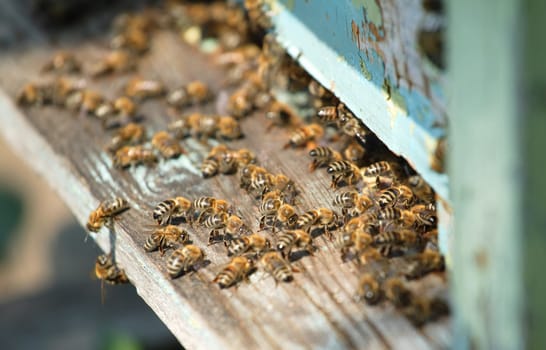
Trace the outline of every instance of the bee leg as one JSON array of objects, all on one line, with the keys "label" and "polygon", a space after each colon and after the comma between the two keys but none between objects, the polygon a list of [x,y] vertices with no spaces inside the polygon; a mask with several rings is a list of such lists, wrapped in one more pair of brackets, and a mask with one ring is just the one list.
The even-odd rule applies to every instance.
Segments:
[{"label": "bee leg", "polygon": [[216,238],[218,234],[218,231],[216,230],[211,230],[209,234],[208,245],[211,245],[215,243]]},{"label": "bee leg", "polygon": [[309,169],[310,172],[314,172],[318,166],[317,163],[317,161],[316,160],[312,160],[314,161],[310,164]]},{"label": "bee leg", "polygon": [[163,246],[161,245],[159,245],[158,249],[160,253],[161,256],[164,256],[165,252],[165,250]]}]

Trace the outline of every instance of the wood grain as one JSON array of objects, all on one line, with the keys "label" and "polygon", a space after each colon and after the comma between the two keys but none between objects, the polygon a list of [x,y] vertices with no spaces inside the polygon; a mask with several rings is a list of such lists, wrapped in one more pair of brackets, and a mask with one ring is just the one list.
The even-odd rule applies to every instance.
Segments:
[{"label": "wood grain", "polygon": [[[100,200],[117,196],[125,198],[131,203],[131,209],[115,220],[113,231],[103,230],[92,236],[105,251],[112,250],[141,296],[187,349],[236,348],[278,349],[282,348],[413,349],[446,348],[450,342],[449,319],[444,319],[417,330],[389,304],[383,304],[372,308],[352,300],[358,276],[356,266],[342,262],[332,243],[322,237],[316,238],[319,251],[314,257],[306,257],[293,264],[300,270],[292,284],[276,284],[272,278],[260,272],[253,274],[250,282],[235,289],[221,290],[210,282],[227,259],[224,248],[218,244],[207,248],[207,233],[201,229],[190,230],[191,239],[205,250],[211,264],[193,274],[174,280],[167,277],[164,259],[157,253],[145,253],[142,246],[149,232],[147,225],[152,224],[150,211],[158,201],[177,195],[192,197],[207,195],[228,199],[235,205],[246,222],[257,228],[257,203],[239,188],[237,176],[219,176],[205,181],[199,176],[198,167],[208,148],[192,140],[183,143],[190,155],[164,162],[153,168],[138,167],[124,171],[112,169],[111,161],[102,148],[111,135],[103,130],[96,120],[52,107],[19,109],[12,102],[17,91],[25,82],[37,80],[39,68],[57,47],[45,46],[10,51],[0,58],[0,110],[1,132],[14,149],[55,188],[83,225]],[[260,163],[272,171],[281,171],[294,179],[301,192],[300,211],[320,206],[329,207],[333,196],[325,171],[307,172],[308,160],[303,150],[280,151],[287,138],[286,130],[275,130],[266,134],[264,116],[258,113],[243,122],[244,139],[230,144],[234,147],[246,147],[256,152]],[[174,34],[160,33],[154,39],[152,53],[141,60],[139,72],[145,77],[162,79],[170,88],[197,78],[210,84],[219,92],[222,72],[212,64],[211,59],[181,44]],[[168,120],[163,102],[149,100],[140,109],[150,132],[164,129]],[[105,52],[104,38],[99,37],[83,39],[66,47],[88,62]],[[446,285],[443,276],[432,275],[410,285],[418,293],[446,294]],[[97,80],[89,80],[88,84],[112,97],[118,95],[121,84],[130,76],[119,76]],[[212,104],[199,109],[211,113],[216,106]]]}]

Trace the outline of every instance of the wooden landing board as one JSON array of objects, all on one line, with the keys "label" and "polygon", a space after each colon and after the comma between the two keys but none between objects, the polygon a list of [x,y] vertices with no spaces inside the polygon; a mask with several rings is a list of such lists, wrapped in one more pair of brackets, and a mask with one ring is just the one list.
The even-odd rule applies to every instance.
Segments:
[{"label": "wooden landing board", "polygon": [[[105,229],[92,236],[105,251],[113,251],[118,262],[126,271],[137,292],[148,304],[187,349],[245,348],[264,349],[282,348],[413,349],[447,348],[450,342],[450,320],[446,318],[417,330],[389,304],[370,307],[352,300],[358,276],[356,266],[342,262],[332,243],[321,237],[316,239],[320,251],[313,257],[305,257],[294,264],[301,270],[292,283],[276,285],[272,278],[260,272],[251,275],[251,283],[242,285],[237,289],[221,290],[210,282],[227,259],[224,248],[218,244],[207,248],[205,231],[188,229],[194,242],[204,248],[211,263],[196,273],[174,280],[166,276],[165,260],[157,253],[145,253],[142,246],[149,232],[144,226],[152,224],[150,211],[158,201],[177,195],[192,197],[207,195],[228,199],[235,204],[246,222],[257,228],[257,203],[239,188],[237,176],[220,176],[204,181],[197,169],[208,149],[195,141],[182,142],[190,154],[176,160],[163,162],[154,168],[139,167],[125,171],[112,169],[111,161],[102,148],[110,137],[93,118],[73,114],[54,107],[19,109],[13,104],[13,97],[25,82],[37,80],[40,66],[57,48],[44,45],[5,52],[0,59],[0,113],[1,133],[16,151],[55,188],[83,225],[100,200],[116,196],[127,198],[132,208],[115,221],[113,233]],[[261,164],[274,172],[282,171],[295,180],[302,193],[300,211],[322,206],[330,207],[333,193],[328,187],[329,179],[323,169],[309,175],[307,168],[309,160],[303,150],[280,150],[287,139],[286,131],[278,129],[266,134],[264,116],[258,114],[242,122],[245,139],[230,143],[234,148],[245,147],[255,151]],[[173,34],[159,33],[154,39],[152,53],[143,59],[139,68],[141,76],[162,79],[170,88],[197,78],[209,83],[219,92],[222,74],[209,58],[181,44]],[[163,102],[150,100],[140,107],[149,132],[165,129],[168,119]],[[105,52],[104,38],[96,37],[61,45],[89,62]],[[432,275],[410,285],[416,292],[428,294],[446,294],[445,282],[441,276]],[[123,82],[129,80],[129,75],[87,82],[90,86],[112,97],[117,95]],[[205,112],[213,112],[216,107],[212,104],[200,109]]]}]

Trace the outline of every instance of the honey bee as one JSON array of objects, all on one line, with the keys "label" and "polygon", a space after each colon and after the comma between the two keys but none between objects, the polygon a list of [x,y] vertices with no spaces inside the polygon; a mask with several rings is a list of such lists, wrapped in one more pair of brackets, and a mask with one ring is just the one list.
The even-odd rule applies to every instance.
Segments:
[{"label": "honey bee", "polygon": [[168,224],[174,219],[183,218],[187,222],[192,222],[193,218],[193,203],[189,199],[182,197],[176,197],[174,198],[167,199],[157,204],[152,213],[152,218],[156,221],[158,225],[163,225]]},{"label": "honey bee", "polygon": [[384,284],[384,291],[386,299],[393,303],[395,307],[399,308],[403,308],[409,305],[413,298],[411,291],[407,289],[406,285],[398,278],[389,278]]},{"label": "honey bee", "polygon": [[345,223],[344,230],[348,232],[355,230],[363,229],[368,232],[375,233],[377,222],[378,219],[376,214],[372,212],[368,211],[363,214],[350,219]]},{"label": "honey bee", "polygon": [[409,187],[402,185],[394,186],[382,191],[379,195],[379,197],[377,201],[379,206],[382,208],[390,207],[394,207],[407,209],[413,203],[414,199],[413,191]]},{"label": "honey bee", "polygon": [[430,157],[430,166],[433,171],[440,173],[445,173],[445,157],[447,146],[447,142],[445,138],[441,138],[438,142],[435,148],[434,152]]},{"label": "honey bee", "polygon": [[129,167],[133,165],[137,165],[142,164],[149,165],[153,164],[157,162],[157,158],[151,150],[146,148],[142,146],[125,146],[117,150],[113,158],[113,163],[114,167],[119,168],[125,168]]},{"label": "honey bee", "polygon": [[133,123],[129,123],[123,127],[118,130],[106,148],[109,152],[114,153],[122,147],[128,145],[135,145],[143,142],[146,135],[146,131],[144,126],[137,124]]},{"label": "honey bee", "polygon": [[384,223],[386,227],[383,229],[387,231],[397,227],[408,228],[414,227],[417,221],[417,216],[412,211],[408,210],[401,209],[395,208],[386,208],[379,211],[377,215],[378,219]]},{"label": "honey bee", "polygon": [[113,37],[110,42],[110,47],[115,50],[119,50],[123,49],[131,51],[138,54],[142,54],[148,50],[150,46],[150,35],[144,30],[140,28],[136,27],[130,26],[121,33]]},{"label": "honey bee", "polygon": [[359,120],[350,112],[341,105],[341,111],[342,109],[341,115],[339,119],[339,123],[341,131],[346,135],[352,137],[356,137],[362,142],[366,142],[366,137],[367,131],[360,120]]},{"label": "honey bee", "polygon": [[227,110],[230,114],[239,119],[249,114],[254,108],[253,99],[256,95],[256,94],[250,91],[250,88],[243,86],[232,93],[229,97],[227,105]]},{"label": "honey bee", "polygon": [[405,230],[393,231],[380,233],[374,237],[374,243],[377,245],[394,244],[401,245],[399,244],[414,245],[419,243],[419,238],[415,231],[409,230]]},{"label": "honey bee", "polygon": [[171,248],[176,244],[185,244],[188,240],[189,236],[186,230],[184,230],[174,225],[168,225],[168,226],[157,228],[150,236],[146,241],[144,245],[145,251],[150,252],[157,250],[159,250],[161,255],[163,256],[166,249]]},{"label": "honey bee", "polygon": [[141,101],[148,98],[152,98],[160,96],[164,94],[166,90],[164,85],[160,82],[155,80],[149,80],[143,79],[139,77],[135,77],[128,82],[125,86],[124,92],[126,96]]},{"label": "honey bee", "polygon": [[185,152],[181,145],[166,131],[158,131],[152,138],[151,143],[154,148],[158,150],[161,155],[166,159],[175,158],[179,156]]},{"label": "honey bee", "polygon": [[287,105],[283,103],[279,102],[275,100],[269,104],[268,109],[266,113],[266,117],[268,121],[268,125],[266,127],[266,131],[270,130],[276,126],[281,127],[295,124],[297,120],[295,112]]},{"label": "honey bee", "polygon": [[191,244],[189,244],[175,250],[169,257],[167,261],[167,271],[171,278],[177,278],[180,274],[184,274],[194,268],[194,266],[202,262],[205,256],[202,250],[198,247]]},{"label": "honey bee", "polygon": [[345,261],[359,253],[363,252],[370,247],[373,243],[373,239],[371,235],[367,232],[360,228],[352,231],[345,230],[337,234],[334,242],[336,247],[341,250],[341,256],[343,261]]},{"label": "honey bee", "polygon": [[358,284],[358,288],[355,296],[355,300],[359,301],[363,299],[370,305],[376,304],[381,300],[382,296],[381,286],[375,275],[371,273],[365,273],[360,279]]},{"label": "honey bee", "polygon": [[235,256],[222,270],[215,278],[212,282],[218,284],[220,288],[228,288],[236,284],[240,281],[247,278],[247,277],[254,268],[254,263],[250,258],[242,256]]},{"label": "honey bee", "polygon": [[380,250],[370,247],[368,247],[363,250],[358,252],[359,253],[358,257],[358,261],[361,266],[367,266],[371,264],[376,264],[381,261],[385,255]]},{"label": "honey bee", "polygon": [[258,256],[263,252],[270,249],[270,241],[265,237],[261,235],[257,234],[251,234],[251,235],[239,237],[229,241],[226,241],[225,244],[228,252],[228,256],[237,256],[245,254],[250,252],[255,255]]},{"label": "honey bee", "polygon": [[333,205],[337,206],[342,208],[342,214],[345,218],[357,216],[362,214],[366,212],[369,208],[373,207],[374,203],[367,195],[361,194],[354,190],[352,191],[347,191],[337,194],[333,201]]},{"label": "honey bee", "polygon": [[260,231],[266,227],[271,227],[274,233],[277,223],[279,223],[285,227],[290,229],[295,228],[298,221],[298,215],[294,207],[288,204],[282,204],[277,211],[275,215],[271,215],[263,216],[260,220]]},{"label": "honey bee", "polygon": [[353,141],[346,146],[343,151],[343,155],[345,159],[352,162],[356,164],[359,164],[363,159],[366,154],[366,150],[365,149],[359,142],[355,141]]},{"label": "honey bee", "polygon": [[363,175],[369,177],[374,177],[384,175],[389,176],[393,176],[394,178],[395,172],[395,166],[390,163],[386,161],[381,161],[374,163],[364,168]]},{"label": "honey bee", "polygon": [[405,276],[409,279],[414,279],[419,278],[431,272],[438,271],[443,271],[445,268],[445,264],[444,257],[438,252],[428,249],[421,253],[411,258],[407,266],[407,270]]},{"label": "honey bee", "polygon": [[260,262],[266,272],[267,272],[273,276],[276,282],[281,281],[285,282],[289,282],[293,280],[292,268],[290,266],[289,262],[285,260],[279,252],[275,251],[271,251],[266,253],[261,257]]},{"label": "honey bee", "polygon": [[291,230],[289,231],[284,231],[279,234],[277,240],[277,250],[280,251],[283,257],[288,258],[290,255],[294,247],[300,248],[307,252],[311,256],[316,249],[312,243],[312,239],[311,235],[307,232],[303,230]]},{"label": "honey bee", "polygon": [[219,169],[219,161],[215,158],[211,158],[209,157],[204,160],[203,161],[200,167],[201,175],[202,173],[203,178],[209,178],[214,176],[218,173]]},{"label": "honey bee", "polygon": [[225,200],[212,197],[203,196],[193,200],[192,207],[195,212],[193,213],[198,215],[198,222],[200,222],[208,216],[208,215],[216,213],[226,213],[231,212],[230,204]]},{"label": "honey bee", "polygon": [[59,77],[54,80],[51,84],[50,90],[51,92],[51,102],[56,105],[60,106],[64,106],[68,98],[78,91],[80,91],[80,86],[65,78]]},{"label": "honey bee", "polygon": [[427,184],[421,176],[417,175],[413,175],[408,178],[408,184],[411,188],[416,197],[421,199],[426,202],[430,202],[434,200],[434,192],[431,187]]},{"label": "honey bee", "polygon": [[103,120],[103,124],[107,124],[109,117],[116,116],[126,118],[131,117],[135,115],[137,110],[136,104],[129,98],[125,96],[117,97],[113,102],[109,101],[105,101],[100,104],[94,111],[95,116]]},{"label": "honey bee", "polygon": [[279,209],[283,202],[281,199],[281,195],[280,191],[276,190],[276,191],[267,192],[262,199],[261,203],[259,207],[259,211],[262,216],[272,215],[276,213]]},{"label": "honey bee", "polygon": [[295,147],[301,147],[306,145],[310,142],[320,139],[324,133],[324,129],[318,124],[309,124],[296,129],[290,136],[289,141],[285,144],[284,148]]},{"label": "honey bee", "polygon": [[321,123],[326,124],[324,125],[336,124],[336,126],[339,122],[338,106],[325,106],[318,109],[317,116]]},{"label": "honey bee", "polygon": [[438,298],[430,299],[422,297],[414,296],[409,306],[405,307],[401,311],[415,326],[419,327],[430,321],[437,319],[442,316],[449,314],[449,305],[444,301]]},{"label": "honey bee", "polygon": [[339,220],[337,213],[329,209],[325,208],[320,208],[318,209],[309,211],[300,216],[299,217],[297,222],[296,227],[301,230],[305,230],[306,232],[310,232],[311,228],[316,225],[321,227],[330,237],[330,230],[334,230],[338,228]]},{"label": "honey bee", "polygon": [[167,95],[167,103],[172,106],[178,108],[185,107],[194,104],[194,105],[201,104],[208,102],[212,97],[212,93],[209,88],[206,84],[200,81],[193,81],[183,86],[173,90]]},{"label": "honey bee", "polygon": [[360,170],[354,163],[345,160],[341,160],[329,164],[327,169],[327,173],[331,175],[332,181],[330,187],[334,188],[338,187],[339,183],[343,181],[349,185],[359,182],[361,178]]},{"label": "honey bee", "polygon": [[256,187],[253,185],[257,180],[257,178],[266,178],[268,173],[266,169],[258,166],[254,164],[249,164],[241,169],[240,182],[240,187],[248,191],[251,190],[251,186]]},{"label": "honey bee", "polygon": [[68,96],[65,101],[65,107],[72,110],[79,110],[83,112],[83,113],[94,114],[99,107],[104,103],[105,99],[103,95],[98,92],[91,90],[86,89],[84,90],[79,90],[72,93]]},{"label": "honey bee", "polygon": [[40,106],[51,102],[52,96],[51,87],[47,85],[43,84],[29,83],[24,86],[18,94],[16,99],[18,104],[27,106],[34,105]]},{"label": "honey bee", "polygon": [[290,178],[283,174],[280,173],[275,175],[268,175],[266,185],[261,192],[262,194],[265,193],[277,190],[281,192],[283,196],[284,201],[288,203],[293,203],[293,198],[299,193],[294,183]]},{"label": "honey bee", "polygon": [[57,52],[42,68],[42,72],[46,72],[65,73],[69,74],[72,73],[79,73],[81,70],[81,64],[74,54],[67,52]]},{"label": "honey bee", "polygon": [[130,71],[136,69],[136,62],[134,58],[131,54],[126,51],[120,50],[116,50],[111,52],[94,66],[90,73],[92,77],[97,77],[105,75],[112,73],[122,73]]},{"label": "honey bee", "polygon": [[265,7],[268,6],[264,0],[244,0],[244,6],[249,16],[250,21],[254,24],[259,26],[264,29],[269,29],[272,25],[270,18],[267,16]]},{"label": "honey bee", "polygon": [[236,119],[230,116],[219,116],[217,122],[217,127],[216,138],[221,139],[232,140],[240,139],[243,135],[240,124]]},{"label": "honey bee", "polygon": [[415,215],[417,227],[418,226],[424,229],[434,227],[437,225],[438,218],[437,220],[436,210],[435,206],[431,204],[419,204],[412,207],[411,212]]},{"label": "honey bee", "polygon": [[103,225],[109,220],[115,216],[128,209],[129,209],[129,205],[126,200],[118,197],[110,200],[106,200],[100,203],[99,205],[90,215],[86,226],[89,231],[94,232],[98,232]]},{"label": "honey bee", "polygon": [[319,167],[325,166],[333,162],[340,161],[343,159],[340,153],[334,150],[329,147],[324,146],[320,146],[310,150],[309,155],[314,159],[309,168],[312,171]]},{"label": "honey bee", "polygon": [[109,284],[124,284],[129,282],[124,270],[120,269],[114,262],[111,254],[104,254],[97,257],[95,265],[95,274],[98,279]]},{"label": "honey bee", "polygon": [[[224,230],[224,233],[226,227],[228,223],[229,215],[223,211],[218,213],[212,214],[204,218],[200,223],[206,228],[211,229],[209,236],[209,245],[214,243],[217,239],[219,235],[219,230]],[[225,237],[224,238],[225,241]]]}]

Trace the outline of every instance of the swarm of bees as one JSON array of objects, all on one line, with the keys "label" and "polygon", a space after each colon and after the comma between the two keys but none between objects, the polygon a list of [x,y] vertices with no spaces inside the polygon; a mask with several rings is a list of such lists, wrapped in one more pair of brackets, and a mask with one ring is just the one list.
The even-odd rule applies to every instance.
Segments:
[{"label": "swarm of bees", "polygon": [[[247,222],[231,202],[210,196],[190,198],[183,194],[160,201],[152,209],[150,218],[154,223],[142,246],[143,250],[164,259],[166,274],[173,279],[198,271],[209,263],[206,252],[214,246],[224,249],[229,263],[215,269],[214,283],[222,289],[236,287],[258,271],[271,275],[276,283],[289,282],[297,278],[296,260],[302,257],[313,257],[319,249],[316,238],[322,235],[338,249],[340,263],[354,263],[361,274],[354,298],[373,305],[387,300],[418,326],[448,313],[448,307],[443,300],[415,295],[408,286],[409,281],[445,269],[444,260],[437,247],[437,222],[434,191],[402,161],[392,156],[377,156],[369,141],[371,133],[347,107],[291,60],[270,34],[264,35],[262,47],[249,42],[249,38],[270,26],[263,1],[246,0],[244,4],[251,22],[244,20],[245,14],[241,9],[224,3],[192,4],[169,2],[165,13],[151,11],[133,15],[123,14],[114,21],[110,52],[88,69],[73,53],[59,52],[46,63],[42,71],[56,76],[48,83],[32,83],[24,86],[17,98],[18,103],[25,106],[52,105],[95,117],[108,129],[114,129],[104,148],[111,158],[113,168],[123,169],[142,165],[149,166],[182,156],[187,152],[181,143],[190,138],[210,146],[200,166],[202,177],[207,180],[219,174],[235,176],[242,189],[255,200],[257,216],[255,222]],[[94,79],[137,70],[139,58],[152,48],[153,31],[167,29],[179,31],[187,42],[193,42],[192,36],[212,35],[218,38],[220,49],[212,58],[226,70],[225,87],[230,93],[225,104],[226,115],[205,114],[195,110],[219,97],[208,84],[196,80],[171,88],[157,80],[135,76],[124,85],[120,96],[108,97],[86,87],[85,82],[64,78],[64,74],[84,74]],[[221,142],[229,142],[242,138],[242,119],[260,110],[267,120],[266,130],[276,127],[289,129],[282,152],[299,152],[303,148],[310,158],[309,173],[324,170],[331,179],[329,189],[332,194],[330,207],[320,206],[301,208],[300,191],[293,180],[282,172],[274,173],[259,165],[254,150],[231,147]],[[138,123],[139,107],[146,99],[160,99],[177,116],[166,128],[149,134],[145,126]],[[309,104],[316,114],[304,122],[290,106],[276,100],[270,89],[283,83],[289,89],[301,87],[309,94]],[[86,229],[97,232],[130,206],[124,198],[103,201],[90,215]],[[127,283],[128,279],[123,270],[116,265],[111,255],[102,255],[96,260],[96,277],[110,284]],[[404,268],[392,269],[392,261],[403,261]],[[208,242],[207,247],[199,247],[198,241]]]}]

